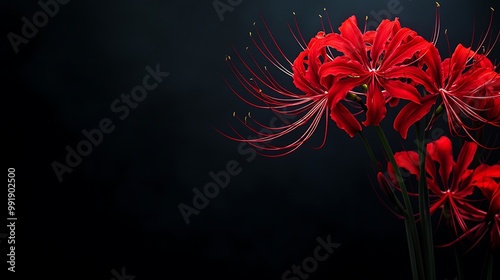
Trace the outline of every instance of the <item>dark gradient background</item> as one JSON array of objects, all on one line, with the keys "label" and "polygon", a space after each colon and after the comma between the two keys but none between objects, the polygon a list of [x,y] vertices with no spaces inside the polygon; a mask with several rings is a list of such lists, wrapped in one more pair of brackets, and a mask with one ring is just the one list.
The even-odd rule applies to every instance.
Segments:
[{"label": "dark gradient background", "polygon": [[[16,167],[17,221],[17,276],[32,274],[34,279],[113,279],[113,270],[120,271],[122,267],[137,280],[148,279],[281,279],[284,272],[313,254],[317,237],[331,236],[332,241],[342,245],[307,279],[411,279],[403,222],[397,219],[381,204],[372,188],[375,176],[359,137],[352,139],[331,124],[326,145],[319,151],[310,147],[321,142],[321,133],[292,155],[275,159],[260,157],[247,162],[249,156],[238,153],[238,144],[221,136],[214,128],[229,132],[228,120],[234,124],[233,111],[240,115],[252,112],[253,117],[266,124],[273,115],[249,107],[230,92],[222,77],[237,85],[225,62],[225,54],[234,54],[232,46],[241,51],[251,44],[248,33],[262,14],[285,52],[293,59],[300,50],[285,25],[293,22],[292,11],[296,12],[304,37],[309,38],[322,28],[317,16],[327,7],[334,29],[352,13],[363,19],[365,15],[387,9],[388,0],[288,1],[243,1],[220,20],[210,0],[182,1],[72,1],[61,7],[59,13],[15,54],[7,38],[9,32],[20,33],[23,15],[29,18],[40,9],[36,1],[3,1],[1,13],[3,86],[7,167]],[[497,1],[443,0],[441,4],[442,29],[447,28],[452,49],[460,41],[469,46],[475,19],[476,38],[486,29],[492,5],[500,9]],[[63,175],[63,182],[59,182],[51,166],[54,160],[64,164],[67,145],[74,147],[84,138],[82,130],[96,129],[102,118],[110,118],[116,127],[72,172]],[[241,173],[230,178],[230,184],[187,224],[177,208],[181,202],[192,206],[193,190],[213,181],[208,172],[223,170],[231,159],[240,163]],[[148,65],[157,66],[171,74],[121,121],[110,109],[111,102],[141,83]],[[413,28],[426,38],[431,37],[435,19],[435,1],[400,0],[403,9],[398,15],[403,25]],[[456,275],[452,254],[447,250],[437,250],[438,279],[453,279]],[[484,255],[481,250],[465,257],[469,279],[478,279]],[[383,123],[398,151],[402,143],[392,129],[391,115]],[[2,273],[5,269],[6,239],[1,244]],[[438,46],[448,56],[446,40],[443,35]],[[377,144],[373,129],[367,128],[365,134]],[[498,62],[500,54],[498,46],[489,58]],[[282,74],[280,81],[291,86],[290,80]],[[498,31],[500,18],[497,14],[493,26]],[[376,155],[383,160],[382,150],[376,149]]]}]

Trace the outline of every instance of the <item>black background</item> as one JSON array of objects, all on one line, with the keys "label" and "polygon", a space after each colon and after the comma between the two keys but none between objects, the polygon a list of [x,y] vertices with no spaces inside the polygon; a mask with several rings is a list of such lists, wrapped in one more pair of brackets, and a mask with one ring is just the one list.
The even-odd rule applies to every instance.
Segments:
[{"label": "black background", "polygon": [[[211,0],[199,1],[72,1],[68,3],[26,44],[21,44],[16,55],[7,37],[8,32],[21,33],[23,15],[30,19],[41,7],[34,1],[3,1],[0,9],[2,25],[1,52],[7,167],[16,167],[17,248],[16,273],[50,279],[113,279],[112,271],[123,269],[137,279],[281,279],[283,273],[313,253],[317,237],[331,236],[332,241],[342,244],[308,279],[410,279],[404,225],[381,204],[373,190],[375,176],[359,138],[350,138],[331,123],[326,146],[317,151],[310,147],[321,142],[321,131],[302,148],[288,156],[274,159],[262,157],[247,161],[248,156],[237,152],[238,144],[221,136],[214,128],[229,132],[228,121],[234,124],[233,111],[242,116],[251,111],[254,118],[266,124],[273,115],[249,107],[230,92],[222,77],[237,85],[225,62],[225,54],[235,55],[232,46],[241,51],[252,44],[248,35],[255,20],[262,29],[261,14],[289,57],[294,58],[300,50],[287,28],[295,11],[305,37],[309,38],[322,28],[318,17],[326,6],[335,29],[351,14],[363,19],[365,15],[387,9],[388,0],[308,1],[244,1],[219,18]],[[447,28],[451,49],[460,42],[470,46],[472,31],[476,30],[476,40],[487,27],[493,1],[443,0],[441,10],[442,30]],[[230,184],[186,225],[178,207],[181,202],[192,206],[193,188],[201,189],[212,180],[208,173],[222,171],[231,159],[240,163],[241,173],[230,178]],[[55,161],[65,164],[66,146],[75,147],[83,138],[82,129],[96,129],[103,118],[110,118],[116,127],[71,173],[65,173],[60,183],[51,165]],[[154,68],[157,64],[170,75],[122,120],[110,108],[111,102],[141,83],[148,65]],[[410,27],[429,40],[435,23],[435,1],[400,0],[402,25]],[[446,250],[437,250],[438,279],[454,279],[453,254]],[[470,279],[478,279],[484,255],[481,249],[465,257]],[[393,131],[390,115],[383,123],[398,151],[401,141]],[[447,38],[443,34],[438,45],[444,56],[448,55]],[[7,269],[5,262],[6,245],[5,238],[0,245],[3,271]],[[376,143],[373,128],[366,128],[366,135]],[[291,88],[290,80],[283,74],[279,80]],[[497,14],[492,27],[498,32],[500,19]],[[489,57],[493,60],[500,58],[497,47]],[[382,160],[382,150],[376,149],[376,156]]]}]

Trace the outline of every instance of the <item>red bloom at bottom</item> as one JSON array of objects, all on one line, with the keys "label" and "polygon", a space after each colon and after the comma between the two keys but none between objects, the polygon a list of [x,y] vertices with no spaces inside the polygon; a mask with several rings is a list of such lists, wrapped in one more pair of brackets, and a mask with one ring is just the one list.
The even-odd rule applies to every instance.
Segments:
[{"label": "red bloom at bottom", "polygon": [[[491,165],[481,164],[473,169],[469,168],[473,161],[478,145],[473,142],[465,142],[456,161],[453,158],[452,144],[449,138],[443,136],[437,140],[428,144],[426,149],[427,153],[425,165],[427,186],[429,190],[430,206],[430,214],[435,214],[440,210],[442,218],[446,220],[458,237],[454,243],[467,237],[474,239],[474,245],[478,243],[487,233],[491,233],[491,241],[494,248],[500,248],[499,222],[500,218],[500,164]],[[419,155],[415,151],[396,152],[395,157],[397,165],[419,179],[420,170],[419,165]],[[472,197],[476,189],[480,189],[485,197],[489,202],[489,210],[484,212]],[[391,180],[397,187],[397,182],[394,170],[389,163],[388,172]],[[470,229],[470,224],[477,224]]]}]

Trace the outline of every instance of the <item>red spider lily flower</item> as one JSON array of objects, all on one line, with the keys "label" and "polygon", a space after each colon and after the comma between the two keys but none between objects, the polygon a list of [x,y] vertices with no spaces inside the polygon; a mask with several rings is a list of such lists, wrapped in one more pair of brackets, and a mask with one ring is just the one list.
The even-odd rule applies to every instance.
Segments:
[{"label": "red spider lily flower", "polygon": [[[282,156],[290,153],[296,150],[311,137],[322,120],[325,119],[325,132],[322,147],[325,143],[328,126],[328,98],[326,89],[320,85],[317,70],[321,64],[321,60],[328,61],[329,57],[319,49],[312,47],[324,39],[324,32],[320,32],[306,44],[299,29],[298,36],[290,29],[302,51],[293,62],[284,54],[264,21],[263,22],[268,35],[273,44],[269,45],[257,29],[254,35],[250,34],[255,47],[266,60],[279,70],[293,79],[293,83],[300,92],[290,90],[278,82],[272,73],[266,66],[262,67],[247,48],[250,62],[246,62],[240,53],[235,50],[237,57],[243,65],[243,69],[252,76],[249,80],[244,76],[243,71],[239,69],[229,56],[226,60],[230,68],[243,87],[258,103],[250,101],[246,98],[226,81],[231,90],[239,97],[248,104],[259,109],[269,109],[279,117],[287,117],[295,120],[276,127],[267,126],[253,119],[249,115],[243,119],[238,118],[242,124],[258,137],[253,139],[247,139],[231,126],[237,137],[229,136],[219,131],[220,133],[233,140],[247,143],[257,149],[259,154],[271,157]],[[292,133],[300,133],[299,137],[279,146],[270,143]],[[273,46],[278,51],[279,55],[272,53]]]},{"label": "red spider lily flower", "polygon": [[[427,66],[426,73],[412,76],[418,83],[424,86],[429,94],[423,97],[420,104],[408,103],[401,111],[394,123],[394,127],[405,139],[409,127],[424,117],[440,97],[442,107],[446,112],[450,131],[453,136],[467,137],[483,147],[470,132],[480,129],[487,124],[500,127],[500,119],[498,115],[500,109],[499,74],[495,72],[492,64],[486,56],[491,50],[487,51],[485,55],[479,55],[478,50],[474,51],[459,44],[455,49],[451,57],[442,61],[437,48],[432,44],[420,61]],[[480,45],[482,47],[491,27],[491,20],[490,25]],[[498,39],[499,32],[492,46],[494,46]]]},{"label": "red spider lily flower", "polygon": [[[379,125],[386,113],[385,103],[391,99],[405,99],[420,104],[420,94],[413,84],[407,83],[403,79],[414,80],[414,76],[423,74],[415,69],[419,67],[412,65],[412,59],[425,52],[431,44],[409,28],[402,28],[398,19],[382,21],[375,32],[363,34],[357,25],[356,16],[352,16],[339,27],[340,34],[333,33],[327,35],[323,43],[343,54],[334,58],[331,62],[325,62],[320,69],[321,82],[323,86],[328,88],[328,94],[332,96],[331,108],[335,108],[340,101],[346,98],[346,94],[355,88],[365,84],[368,86],[366,97],[366,120],[362,123],[366,126],[373,125]],[[332,117],[338,124],[343,122],[343,115],[337,116],[336,111],[332,109]]]},{"label": "red spider lily flower", "polygon": [[[430,210],[430,214],[436,213],[438,209],[441,209],[441,215],[445,217],[458,236],[459,232],[467,232],[469,229],[466,221],[483,221],[486,214],[486,212],[475,206],[474,202],[470,197],[473,193],[476,187],[481,188],[487,187],[496,182],[500,177],[500,165],[490,165],[483,164],[474,169],[467,169],[473,160],[478,145],[473,142],[465,142],[455,163],[453,157],[452,144],[449,138],[442,136],[441,138],[428,144],[426,149],[428,154],[425,165],[426,171],[426,182],[429,189],[429,197],[431,201]],[[419,179],[419,157],[417,152],[411,151],[395,153],[395,157],[397,165]],[[395,185],[397,182],[392,165],[388,164],[388,174]]]}]

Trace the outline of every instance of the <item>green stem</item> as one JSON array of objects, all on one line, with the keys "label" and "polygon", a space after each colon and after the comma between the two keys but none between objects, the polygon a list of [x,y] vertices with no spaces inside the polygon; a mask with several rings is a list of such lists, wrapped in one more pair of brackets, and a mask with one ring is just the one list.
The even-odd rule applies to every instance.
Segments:
[{"label": "green stem", "polygon": [[432,226],[430,211],[429,194],[426,182],[426,167],[425,169],[427,140],[428,131],[425,130],[422,137],[420,124],[416,123],[417,141],[417,146],[419,158],[419,169],[420,171],[418,183],[418,191],[419,209],[421,221],[422,237],[424,257],[427,275],[426,279],[432,280],[436,280],[434,250]]},{"label": "green stem", "polygon": [[486,277],[483,279],[488,280],[492,280],[493,278],[493,253],[491,248],[489,249],[488,250],[484,268],[483,271],[483,275]]},{"label": "green stem", "polygon": [[454,244],[452,245],[455,257],[456,267],[457,265],[458,276],[458,280],[465,280],[463,269],[461,265],[460,257],[458,252],[458,248],[457,248],[456,244]]},{"label": "green stem", "polygon": [[[378,161],[377,161],[372,148],[369,142],[365,136],[360,132],[359,131],[360,138],[361,138],[367,152],[368,153],[373,165],[376,167],[378,173],[382,171],[382,167],[378,164]],[[388,194],[393,205],[396,211],[401,214],[404,209],[404,208],[395,193],[394,188],[391,187],[389,188],[391,192]]]},{"label": "green stem", "polygon": [[366,150],[368,150],[367,151],[372,162],[372,163],[377,170],[377,172],[381,172],[382,171],[375,156],[370,144],[366,137],[360,132],[359,131],[360,138],[361,138]]},{"label": "green stem", "polygon": [[[402,194],[405,207],[404,215],[405,219],[405,225],[410,256],[413,279],[424,279],[424,272],[418,234],[416,226],[410,199],[400,170],[397,164],[393,153],[385,134],[380,126],[375,126],[379,138],[384,148],[386,154],[394,170]],[[419,278],[420,275],[423,278]]]}]

